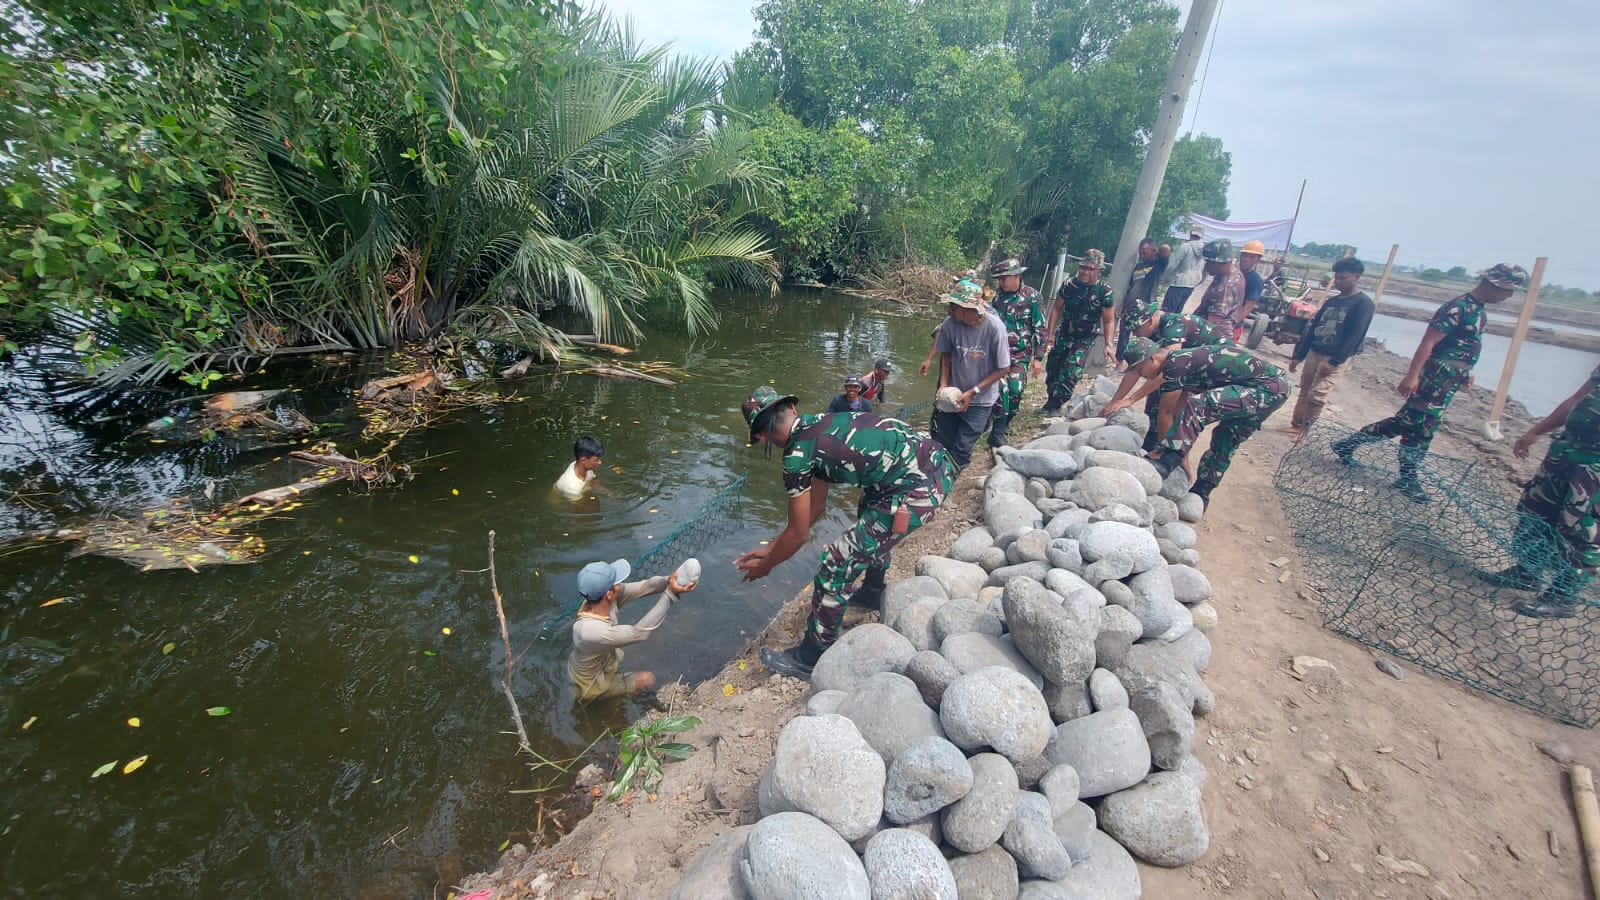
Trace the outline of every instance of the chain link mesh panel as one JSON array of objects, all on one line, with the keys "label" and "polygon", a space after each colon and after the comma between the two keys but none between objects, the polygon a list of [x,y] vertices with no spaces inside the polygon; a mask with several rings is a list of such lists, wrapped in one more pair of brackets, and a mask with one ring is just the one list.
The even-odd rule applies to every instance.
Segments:
[{"label": "chain link mesh panel", "polygon": [[1547,523],[1517,514],[1518,492],[1502,478],[1469,461],[1429,453],[1417,472],[1429,500],[1419,503],[1392,487],[1399,474],[1395,441],[1361,444],[1348,465],[1332,450],[1331,443],[1352,434],[1348,429],[1320,425],[1283,457],[1273,479],[1326,628],[1557,720],[1591,728],[1600,718],[1600,615],[1592,590],[1582,593],[1576,618],[1541,619],[1515,614],[1511,604],[1536,597],[1540,587],[1511,588],[1483,577],[1518,563],[1542,576],[1541,583],[1572,578],[1562,540]]}]

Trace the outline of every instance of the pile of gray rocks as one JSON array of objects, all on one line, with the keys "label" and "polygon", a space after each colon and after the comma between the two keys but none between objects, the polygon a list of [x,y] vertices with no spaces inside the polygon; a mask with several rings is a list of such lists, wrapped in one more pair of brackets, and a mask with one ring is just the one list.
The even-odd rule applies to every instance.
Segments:
[{"label": "pile of gray rocks", "polygon": [[881,621],[848,630],[816,665],[806,713],[785,725],[759,788],[760,821],[725,834],[687,869],[675,896],[778,898],[1135,898],[1141,894],[1136,858],[1162,866],[1182,866],[1202,856],[1210,840],[1200,801],[1205,771],[1192,752],[1196,716],[1210,712],[1214,698],[1200,678],[1211,657],[1207,634],[1217,621],[1209,582],[1199,570],[1193,526],[1203,510],[1178,473],[1164,482],[1139,450],[1149,419],[1124,410],[1111,418],[1064,421],[1022,448],[1005,448],[984,485],[984,524],[959,536],[945,555],[918,559],[915,576],[889,586]]}]

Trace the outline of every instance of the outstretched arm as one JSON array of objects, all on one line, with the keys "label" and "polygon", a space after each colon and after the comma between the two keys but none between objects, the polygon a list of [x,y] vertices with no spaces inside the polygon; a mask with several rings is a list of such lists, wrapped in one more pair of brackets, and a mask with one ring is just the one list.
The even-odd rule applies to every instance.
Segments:
[{"label": "outstretched arm", "polygon": [[1535,425],[1513,444],[1513,453],[1520,458],[1526,458],[1533,444],[1540,436],[1564,426],[1571,413],[1589,392],[1593,389],[1592,382],[1587,382],[1568,398],[1549,415]]},{"label": "outstretched arm", "polygon": [[813,479],[811,488],[806,492],[789,498],[787,523],[784,529],[770,545],[748,551],[735,560],[735,567],[744,573],[744,580],[749,581],[765,577],[774,568],[791,557],[807,544],[811,527],[825,511],[829,482]]}]

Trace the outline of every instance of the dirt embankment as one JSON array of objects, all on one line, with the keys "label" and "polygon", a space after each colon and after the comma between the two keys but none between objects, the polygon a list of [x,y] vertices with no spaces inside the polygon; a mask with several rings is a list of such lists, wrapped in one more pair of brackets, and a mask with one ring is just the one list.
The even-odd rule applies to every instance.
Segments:
[{"label": "dirt embankment", "polygon": [[[1203,797],[1213,840],[1200,862],[1178,870],[1140,865],[1145,897],[1324,898],[1585,898],[1583,859],[1559,766],[1535,749],[1535,741],[1564,741],[1580,763],[1600,765],[1600,735],[1563,725],[1409,667],[1404,682],[1378,671],[1370,651],[1320,628],[1315,605],[1301,594],[1297,554],[1271,480],[1276,462],[1290,446],[1287,407],[1242,448],[1199,529],[1202,566],[1214,584],[1220,619],[1207,681],[1217,695],[1217,711],[1200,721],[1195,748],[1210,773]],[[467,881],[468,888],[490,888],[498,898],[657,898],[669,895],[682,868],[721,832],[756,819],[755,786],[784,723],[803,709],[804,685],[766,673],[754,659],[759,645],[788,646],[803,615],[804,597],[797,597],[738,658],[676,706],[703,719],[688,738],[699,750],[690,760],[670,765],[656,799],[601,805],[556,846],[531,854],[520,847],[507,851],[496,871]],[[1487,461],[1509,481],[1526,480],[1537,463],[1512,457],[1509,442],[1531,422],[1515,403],[1505,414],[1506,442],[1488,442],[1480,431],[1492,397],[1476,387],[1459,395],[1434,446],[1436,452]],[[1354,426],[1390,415],[1401,401],[1393,392],[1406,361],[1370,348],[1334,391],[1326,418]],[[921,553],[941,552],[980,516],[980,480],[989,465],[980,457],[960,479],[951,501],[897,552],[892,579],[905,576]],[[1295,678],[1288,661],[1299,655],[1317,656],[1333,665],[1314,679]],[[1283,364],[1283,355],[1269,349],[1263,356]]]}]

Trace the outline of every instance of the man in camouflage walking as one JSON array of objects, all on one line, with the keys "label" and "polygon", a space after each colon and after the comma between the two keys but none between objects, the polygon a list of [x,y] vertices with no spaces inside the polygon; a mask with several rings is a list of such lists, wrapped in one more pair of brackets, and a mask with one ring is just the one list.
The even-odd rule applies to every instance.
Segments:
[{"label": "man in camouflage walking", "polygon": [[1083,372],[1086,357],[1098,334],[1102,335],[1107,359],[1113,359],[1109,341],[1113,331],[1113,293],[1101,280],[1105,256],[1099,249],[1089,249],[1080,262],[1076,275],[1061,285],[1050,308],[1046,330],[1046,373],[1047,401],[1040,411],[1045,415],[1055,415],[1070,400],[1074,389]]},{"label": "man in camouflage walking", "polygon": [[1023,283],[1021,275],[1027,271],[1018,258],[1009,258],[996,263],[991,270],[991,275],[996,278],[997,290],[990,306],[1005,325],[1009,343],[1011,369],[999,385],[999,396],[993,408],[988,443],[991,448],[1004,446],[1011,421],[1019,410],[1030,374],[1035,374],[1043,355],[1046,322],[1038,300],[1038,291]]},{"label": "man in camouflage walking", "polygon": [[[1233,345],[1233,341],[1219,328],[1213,326],[1196,316],[1163,312],[1158,302],[1151,300],[1139,311],[1128,336],[1149,338],[1158,348],[1171,346],[1186,349],[1204,346],[1224,347]],[[1158,416],[1159,394],[1152,392],[1146,397],[1145,412],[1151,424],[1146,433],[1143,447],[1147,452],[1155,449],[1159,436],[1155,427]],[[1108,409],[1113,412],[1122,407],[1115,405],[1138,385],[1141,379],[1135,368],[1131,365],[1108,404]],[[1122,351],[1126,362],[1126,344]]]},{"label": "man in camouflage walking", "polygon": [[1146,380],[1130,397],[1107,406],[1107,413],[1127,407],[1158,390],[1162,393],[1157,419],[1152,428],[1158,436],[1158,446],[1150,453],[1157,471],[1163,478],[1180,465],[1189,473],[1188,453],[1206,425],[1216,424],[1208,451],[1202,456],[1191,490],[1206,502],[1225,474],[1235,452],[1288,397],[1289,385],[1284,371],[1234,347],[1207,346],[1181,349],[1157,346],[1147,338],[1131,338],[1126,353],[1130,368]]},{"label": "man in camouflage walking", "polygon": [[[1517,508],[1519,522],[1512,543],[1517,562],[1508,569],[1480,576],[1497,585],[1542,592],[1535,599],[1521,599],[1511,605],[1518,614],[1539,618],[1568,618],[1577,615],[1581,604],[1578,596],[1600,567],[1600,523],[1597,519],[1596,500],[1600,495],[1600,368],[1596,368],[1583,386],[1513,444],[1513,453],[1525,459],[1539,436],[1559,429],[1536,475],[1524,491]],[[1547,523],[1557,537],[1554,548],[1542,523]],[[1543,573],[1553,569],[1548,585]]]},{"label": "man in camouflage walking", "polygon": [[1414,502],[1425,503],[1431,499],[1418,480],[1418,469],[1456,391],[1470,383],[1472,371],[1481,354],[1481,337],[1486,319],[1486,305],[1504,303],[1526,280],[1526,272],[1519,266],[1500,263],[1480,273],[1479,283],[1471,290],[1442,305],[1433,316],[1413,356],[1407,372],[1397,387],[1397,392],[1408,400],[1395,415],[1368,425],[1355,434],[1333,442],[1332,449],[1346,465],[1355,465],[1354,454],[1361,444],[1399,437],[1399,477],[1393,486]]},{"label": "man in camouflage walking", "polygon": [[[747,551],[734,561],[746,580],[759,579],[800,550],[809,540],[811,526],[823,515],[831,484],[861,486],[857,523],[824,549],[814,582],[810,613],[800,645],[778,652],[763,648],[760,659],[773,672],[808,679],[817,660],[837,638],[839,625],[849,603],[876,609],[881,603],[891,551],[904,537],[929,520],[950,490],[958,469],[947,451],[933,439],[898,420],[882,418],[873,413],[798,415],[795,398],[765,386],[756,389],[741,406],[752,443],[781,450],[783,480],[788,499],[786,528],[769,544]],[[858,577],[863,579],[860,589],[848,591]]]}]

